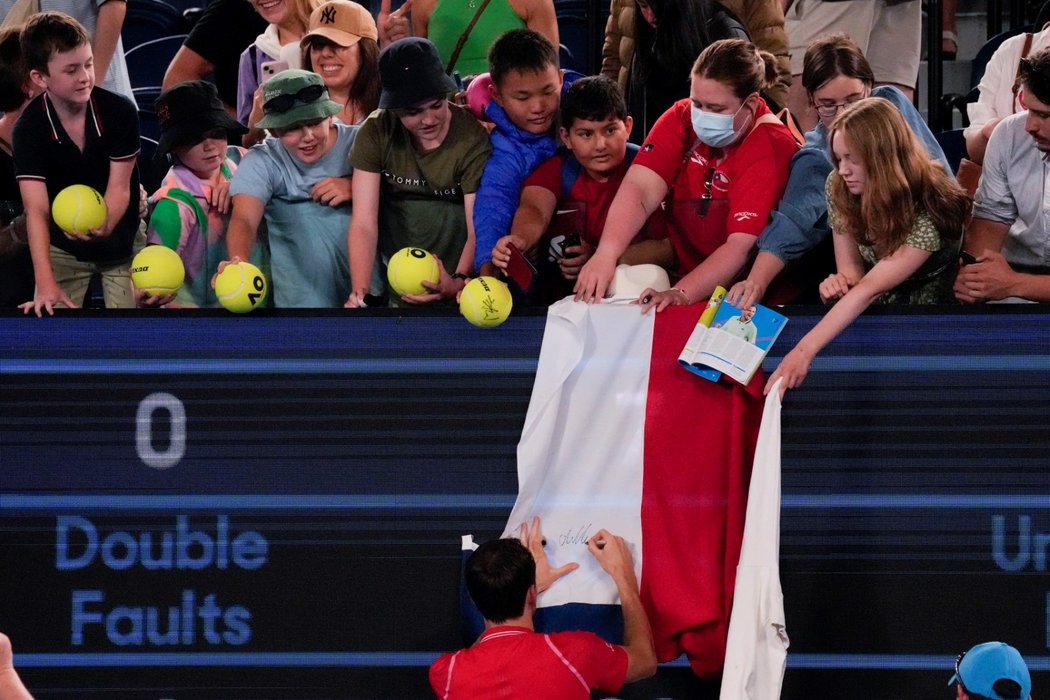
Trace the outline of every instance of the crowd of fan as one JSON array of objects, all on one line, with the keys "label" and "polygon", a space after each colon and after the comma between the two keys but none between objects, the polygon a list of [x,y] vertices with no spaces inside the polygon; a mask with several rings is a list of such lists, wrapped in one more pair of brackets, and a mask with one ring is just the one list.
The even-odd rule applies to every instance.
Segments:
[{"label": "crowd of fan", "polygon": [[[300,308],[450,304],[472,276],[508,274],[519,251],[537,267],[533,283],[516,290],[519,303],[544,304],[571,294],[582,303],[602,300],[620,264],[653,264],[666,268],[674,286],[644,289],[637,298],[641,311],[704,302],[719,285],[738,306],[822,301],[831,308],[771,375],[791,389],[804,380],[811,358],[871,304],[939,304],[1050,300],[1050,231],[1044,197],[1050,129],[1050,28],[1008,41],[991,61],[965,137],[972,166],[984,168],[972,191],[962,187],[912,101],[920,54],[920,0],[701,0],[612,0],[601,75],[585,76],[559,66],[557,23],[552,0],[413,1],[393,11],[385,0],[376,15],[349,0],[215,0],[176,55],[154,109],[161,129],[156,151],[171,167],[151,193],[140,186],[138,112],[130,100],[116,15],[109,0],[80,18],[48,9],[0,32],[0,303],[39,315],[82,304],[92,276],[101,275],[106,307],[211,307],[217,304],[211,278],[230,261],[253,260],[271,276],[274,306]],[[129,276],[130,258],[147,242],[175,249],[185,263],[186,282],[176,294],[157,296],[134,289]],[[107,200],[108,219],[85,236],[68,236],[51,221],[50,201],[69,184],[93,185]],[[434,254],[441,274],[422,293],[396,298],[381,273],[391,254],[408,245]],[[1027,670],[1005,691],[989,656],[1006,651],[981,647],[955,668],[959,698],[971,676],[991,698],[1028,696]],[[631,654],[601,647],[617,664],[595,664],[615,684],[652,673],[651,662],[630,673]],[[28,697],[10,666],[10,646],[0,634],[0,696]],[[527,617],[536,577],[526,570],[511,608]]]},{"label": "crowd of fan", "polygon": [[[0,303],[38,314],[83,304],[90,279],[100,275],[106,307],[216,307],[211,278],[231,260],[253,260],[269,274],[277,307],[450,304],[472,275],[505,275],[518,249],[538,268],[531,286],[516,290],[518,303],[543,304],[572,293],[581,302],[602,299],[619,264],[653,263],[667,269],[673,286],[641,293],[642,310],[702,302],[720,285],[738,305],[817,302],[832,305],[824,320],[786,359],[787,386],[798,385],[812,356],[871,303],[936,304],[1050,299],[1050,234],[1043,219],[1044,154],[1050,151],[1050,34],[1041,31],[1006,42],[991,62],[966,137],[971,166],[984,169],[975,192],[961,188],[935,138],[912,105],[920,47],[920,1],[613,0],[599,77],[561,69],[553,0],[497,0],[463,5],[417,0],[392,11],[387,0],[373,13],[350,0],[213,1],[173,59],[154,110],[161,130],[155,156],[171,163],[159,186],[140,187],[138,113],[128,100],[120,44],[112,42],[111,0],[78,19],[57,11],[42,11],[0,34],[0,266]],[[133,288],[128,273],[132,254],[146,243],[167,245],[182,256],[188,277],[177,294],[156,297]],[[93,185],[108,203],[108,220],[85,236],[68,236],[51,221],[49,204],[59,190],[72,183]],[[407,245],[426,249],[439,260],[440,277],[420,294],[396,298],[386,287],[383,269],[390,255]],[[112,79],[96,86],[96,68],[106,66]]]}]

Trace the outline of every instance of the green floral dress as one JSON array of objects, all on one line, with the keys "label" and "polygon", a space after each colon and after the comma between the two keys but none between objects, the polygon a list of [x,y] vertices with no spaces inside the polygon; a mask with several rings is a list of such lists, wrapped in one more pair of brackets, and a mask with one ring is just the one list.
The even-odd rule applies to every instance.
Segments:
[{"label": "green floral dress", "polygon": [[[953,304],[957,303],[952,291],[958,263],[958,244],[944,239],[925,210],[917,210],[912,229],[903,244],[933,253],[913,275],[892,290],[882,295],[876,302],[880,304],[903,304],[912,305]],[[850,235],[840,231],[837,213],[830,197],[830,176],[825,190],[828,195],[828,223],[836,235]],[[859,251],[865,263],[865,271],[870,270],[879,260],[874,247],[858,244]]]}]

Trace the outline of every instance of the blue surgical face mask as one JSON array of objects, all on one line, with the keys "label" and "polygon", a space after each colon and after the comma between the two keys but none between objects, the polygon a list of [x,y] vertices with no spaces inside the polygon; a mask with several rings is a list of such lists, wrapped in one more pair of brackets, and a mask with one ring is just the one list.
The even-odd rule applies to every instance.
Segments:
[{"label": "blue surgical face mask", "polygon": [[733,114],[720,114],[704,111],[691,104],[691,118],[694,131],[698,139],[711,147],[720,148],[728,146],[735,142],[740,134],[734,128],[734,121],[739,109]]}]

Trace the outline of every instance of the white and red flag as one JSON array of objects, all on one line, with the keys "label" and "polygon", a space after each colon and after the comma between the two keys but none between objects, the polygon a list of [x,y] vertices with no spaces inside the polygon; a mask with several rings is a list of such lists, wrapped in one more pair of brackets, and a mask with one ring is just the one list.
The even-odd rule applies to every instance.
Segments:
[{"label": "white and red flag", "polygon": [[746,388],[728,381],[710,382],[683,370],[676,361],[700,313],[699,307],[672,307],[660,313],[640,314],[638,305],[584,304],[567,299],[550,307],[534,388],[518,449],[519,494],[504,534],[511,536],[534,515],[541,516],[551,565],[580,562],[580,569],[563,578],[539,598],[537,629],[592,629],[613,638],[620,623],[615,587],[586,550],[586,539],[602,527],[624,537],[632,545],[643,601],[650,616],[659,660],[670,661],[685,653],[698,676],[709,677],[721,673],[745,517],[749,481],[762,411],[761,390],[765,379],[760,372]]}]

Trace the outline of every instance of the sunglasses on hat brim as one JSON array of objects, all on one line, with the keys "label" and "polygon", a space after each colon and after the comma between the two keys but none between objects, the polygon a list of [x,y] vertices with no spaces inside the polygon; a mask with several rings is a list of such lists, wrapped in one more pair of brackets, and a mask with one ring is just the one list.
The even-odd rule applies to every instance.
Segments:
[{"label": "sunglasses on hat brim", "polygon": [[278,95],[266,101],[263,106],[265,113],[284,113],[293,108],[296,102],[307,104],[314,102],[321,98],[325,91],[324,85],[315,84],[306,86],[293,94],[284,94]]}]

